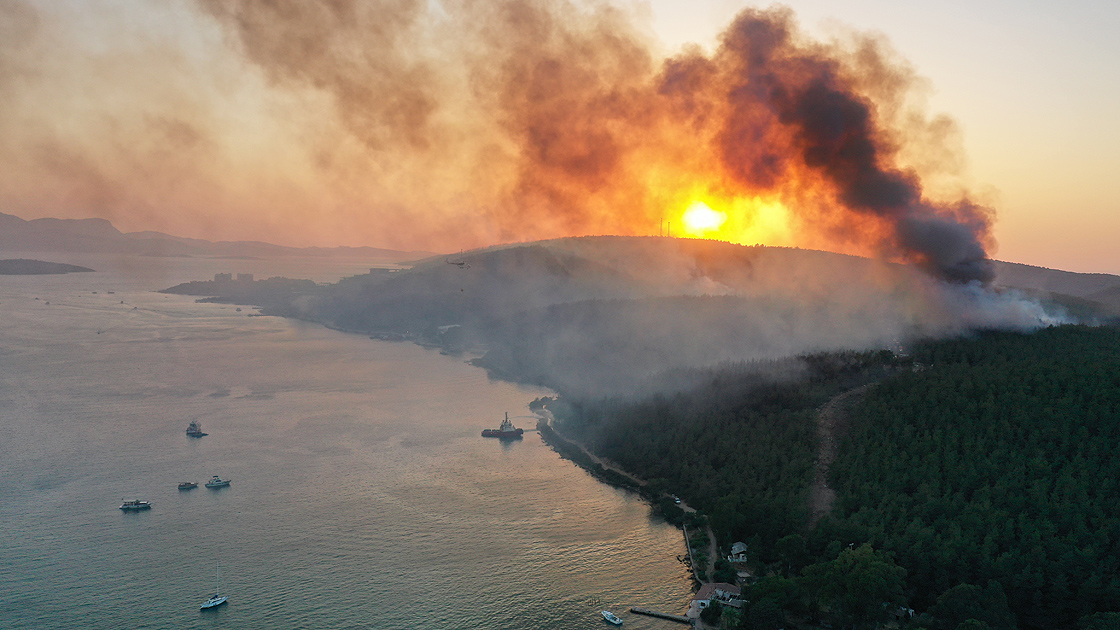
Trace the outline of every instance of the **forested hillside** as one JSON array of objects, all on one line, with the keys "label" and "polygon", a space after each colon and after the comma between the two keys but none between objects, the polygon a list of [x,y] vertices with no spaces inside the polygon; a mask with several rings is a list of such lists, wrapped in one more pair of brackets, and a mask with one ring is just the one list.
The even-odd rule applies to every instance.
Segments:
[{"label": "forested hillside", "polygon": [[989,332],[974,339],[927,344],[914,357],[926,369],[889,379],[864,400],[832,471],[832,484],[840,492],[834,521],[859,539],[895,553],[898,563],[909,570],[908,583],[915,605],[928,606],[937,595],[960,583],[983,584],[992,579],[1000,581],[1023,627],[1047,628],[1068,627],[1088,612],[1120,610],[1120,344],[1120,331],[1114,328],[1070,327],[1046,329],[1030,335]]},{"label": "forested hillside", "polygon": [[590,445],[595,451],[655,485],[681,496],[708,516],[720,540],[745,540],[757,535],[768,547],[785,534],[801,529],[807,517],[807,495],[817,448],[814,419],[816,408],[838,393],[882,375],[893,362],[889,352],[825,355],[803,358],[795,370],[789,362],[732,364],[714,370],[674,375],[673,380],[699,383],[694,388],[666,395],[658,394],[635,401],[629,398],[574,400],[555,408],[561,431]]},{"label": "forested hillside", "polygon": [[543,385],[564,393],[587,396],[627,392],[652,376],[668,370],[702,368],[723,362],[769,360],[819,352],[895,348],[914,339],[955,336],[976,328],[1029,330],[1077,316],[1096,322],[1108,318],[1100,302],[1068,295],[1054,301],[1047,292],[1067,286],[1084,294],[1082,284],[1093,280],[1092,287],[1111,286],[1082,274],[1057,274],[1038,269],[1030,275],[1035,298],[1008,285],[987,287],[941,283],[913,267],[834,253],[778,247],[746,246],[701,239],[598,236],[506,245],[422,261],[407,269],[378,269],[328,285],[267,287],[258,281],[249,292],[237,284],[194,283],[171,290],[261,306],[266,314],[294,317],[384,339],[410,339],[454,353],[486,354],[480,364],[498,378]]},{"label": "forested hillside", "polygon": [[[694,389],[637,400],[568,400],[558,406],[562,429],[666,492],[674,492],[708,515],[721,543],[748,540],[759,575],[771,575],[754,587],[755,623],[746,610],[745,627],[778,627],[792,619],[819,618],[858,625],[883,621],[882,612],[828,586],[844,574],[859,584],[867,576],[845,566],[878,567],[876,597],[889,598],[891,580],[899,579],[900,597],[918,612],[910,626],[952,629],[972,617],[992,628],[1071,628],[1093,613],[1120,611],[1120,330],[1066,325],[1028,334],[988,332],[965,339],[925,343],[906,358],[877,353],[817,356],[807,359],[800,379],[766,379],[756,365],[706,373]],[[816,408],[838,393],[872,381],[877,383],[849,413],[850,428],[831,469],[831,486],[839,493],[832,513],[810,530],[806,506],[817,442],[813,421]]]},{"label": "forested hillside", "polygon": [[978,326],[1029,330],[1064,317],[1066,306],[1025,299],[1019,291],[940,283],[912,267],[833,253],[773,247],[751,247],[700,239],[605,237],[570,238],[503,246],[424,261],[407,270],[373,272],[319,288],[284,307],[270,305],[266,312],[310,319],[344,330],[391,334],[442,346],[446,352],[472,351],[487,354],[481,364],[500,378],[543,385],[565,393],[590,396],[629,391],[643,380],[664,370],[700,368],[726,361],[768,360],[818,352],[888,348],[915,338],[954,336]]}]

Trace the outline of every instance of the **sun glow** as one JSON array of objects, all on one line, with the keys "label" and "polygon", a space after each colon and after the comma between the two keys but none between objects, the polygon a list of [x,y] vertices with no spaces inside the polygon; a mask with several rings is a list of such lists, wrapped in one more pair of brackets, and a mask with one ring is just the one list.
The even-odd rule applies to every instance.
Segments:
[{"label": "sun glow", "polygon": [[780,202],[756,198],[749,200],[737,200],[734,206],[737,213],[743,220],[733,240],[743,244],[764,244],[776,246],[792,246],[797,244],[791,226],[791,216],[789,210]]},{"label": "sun glow", "polygon": [[726,213],[714,210],[705,202],[698,200],[691,203],[682,216],[685,228],[692,235],[702,235],[719,230],[727,220]]},{"label": "sun glow", "polygon": [[[693,238],[713,239],[746,245],[761,244],[780,246],[797,246],[798,241],[792,215],[779,199],[756,196],[744,197],[734,196],[726,198],[716,195],[693,191],[680,206],[686,208],[670,222],[670,235],[677,235]],[[680,229],[672,229],[679,225]]]}]

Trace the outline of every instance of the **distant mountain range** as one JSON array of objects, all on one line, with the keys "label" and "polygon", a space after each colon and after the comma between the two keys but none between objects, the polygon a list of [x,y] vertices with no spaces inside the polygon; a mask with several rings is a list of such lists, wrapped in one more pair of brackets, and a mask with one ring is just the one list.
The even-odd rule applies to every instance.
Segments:
[{"label": "distant mountain range", "polygon": [[212,241],[179,237],[152,231],[123,233],[105,219],[64,219],[46,218],[27,220],[0,212],[0,252],[49,252],[126,254],[142,256],[250,258],[293,256],[358,258],[390,262],[405,262],[432,256],[433,252],[417,251],[402,251],[369,247],[295,248],[254,241]]},{"label": "distant mountain range", "polygon": [[1086,308],[1099,311],[1112,316],[1120,316],[1120,276],[1102,273],[1078,273],[1016,263],[995,261],[996,281],[999,285],[1018,288],[1049,296],[1061,300],[1065,295],[1076,299],[1064,301],[1072,309]]}]

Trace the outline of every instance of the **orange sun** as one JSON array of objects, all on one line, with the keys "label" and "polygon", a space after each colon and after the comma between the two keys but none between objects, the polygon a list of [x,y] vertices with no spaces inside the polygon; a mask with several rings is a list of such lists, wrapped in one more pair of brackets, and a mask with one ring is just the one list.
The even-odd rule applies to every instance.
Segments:
[{"label": "orange sun", "polygon": [[709,233],[718,231],[728,219],[726,213],[714,210],[705,202],[697,200],[692,202],[684,212],[682,218],[686,231],[695,236],[702,236]]}]

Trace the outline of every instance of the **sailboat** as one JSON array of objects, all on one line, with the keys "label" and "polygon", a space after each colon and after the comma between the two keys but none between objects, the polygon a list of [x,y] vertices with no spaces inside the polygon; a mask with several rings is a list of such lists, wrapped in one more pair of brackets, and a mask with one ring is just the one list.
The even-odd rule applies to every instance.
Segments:
[{"label": "sailboat", "polygon": [[228,598],[227,596],[221,596],[219,588],[220,572],[220,565],[219,563],[216,573],[216,584],[215,593],[208,600],[201,604],[200,610],[204,610],[214,608],[222,605],[226,603]]}]

